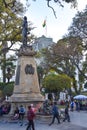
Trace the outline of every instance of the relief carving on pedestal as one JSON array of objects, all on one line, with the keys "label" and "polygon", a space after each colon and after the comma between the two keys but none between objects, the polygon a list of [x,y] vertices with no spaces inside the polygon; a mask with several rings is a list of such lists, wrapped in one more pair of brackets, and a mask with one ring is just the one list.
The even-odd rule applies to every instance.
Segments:
[{"label": "relief carving on pedestal", "polygon": [[33,68],[32,64],[27,64],[25,67],[25,73],[28,74],[32,74],[33,76],[34,72],[34,66]]}]

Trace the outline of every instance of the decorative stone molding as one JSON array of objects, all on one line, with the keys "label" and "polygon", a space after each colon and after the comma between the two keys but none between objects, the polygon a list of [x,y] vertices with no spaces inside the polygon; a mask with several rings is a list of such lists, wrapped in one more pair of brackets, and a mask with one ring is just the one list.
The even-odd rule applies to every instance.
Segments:
[{"label": "decorative stone molding", "polygon": [[18,53],[16,54],[20,57],[21,56],[32,56],[36,55],[36,53],[32,48],[32,46],[27,46],[29,45],[25,46],[22,45],[20,48]]}]

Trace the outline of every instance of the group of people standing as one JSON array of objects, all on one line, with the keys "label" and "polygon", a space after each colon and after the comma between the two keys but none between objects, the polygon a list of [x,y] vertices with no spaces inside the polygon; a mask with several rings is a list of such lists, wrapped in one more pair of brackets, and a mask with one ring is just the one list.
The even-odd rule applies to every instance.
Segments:
[{"label": "group of people standing", "polygon": [[71,112],[72,111],[76,110],[77,111],[83,110],[87,110],[87,100],[73,100],[72,102],[71,100],[70,107]]},{"label": "group of people standing", "polygon": [[[26,115],[27,113],[27,117],[28,123],[26,130],[28,130],[31,126],[32,128],[32,130],[35,130],[34,123],[35,112],[34,111],[31,105],[29,105],[28,108]],[[16,119],[20,120],[20,124],[21,122],[20,126],[24,125],[23,124],[23,121],[25,113],[26,112],[25,109],[23,106],[22,104],[19,108],[17,106],[14,112],[14,116],[11,118],[14,119],[18,120]]]}]

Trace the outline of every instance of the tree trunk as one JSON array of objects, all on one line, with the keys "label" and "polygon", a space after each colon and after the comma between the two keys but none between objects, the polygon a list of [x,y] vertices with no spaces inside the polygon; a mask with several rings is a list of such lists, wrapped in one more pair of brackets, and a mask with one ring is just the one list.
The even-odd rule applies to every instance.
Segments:
[{"label": "tree trunk", "polygon": [[3,71],[2,69],[3,75],[3,83],[6,83],[6,53],[4,53],[3,56]]}]

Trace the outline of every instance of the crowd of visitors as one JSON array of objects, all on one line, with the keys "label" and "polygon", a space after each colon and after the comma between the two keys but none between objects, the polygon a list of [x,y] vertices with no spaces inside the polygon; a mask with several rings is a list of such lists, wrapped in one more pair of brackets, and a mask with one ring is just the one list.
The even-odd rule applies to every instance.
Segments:
[{"label": "crowd of visitors", "polygon": [[[67,121],[69,122],[71,121],[69,113],[69,111],[73,111],[72,112],[76,110],[77,111],[83,110],[87,110],[87,104],[86,100],[72,100],[69,102],[70,101],[63,102],[63,115],[62,120],[61,122],[61,108],[58,106],[60,106],[59,102],[55,101],[53,102],[48,100],[44,101],[42,105],[40,104],[37,105],[35,109],[34,104],[31,104],[27,107],[29,108],[24,109],[26,108],[22,105],[19,105],[21,106],[15,108],[13,116],[11,119],[14,120],[19,120],[20,124],[21,127],[23,124],[23,122],[25,114],[26,112],[28,123],[26,130],[28,130],[31,126],[33,130],[35,130],[34,121],[35,115],[37,114],[41,114],[39,113],[46,115],[52,115],[52,119],[49,125],[50,127],[55,121],[56,118],[58,122],[58,124],[60,124],[63,120],[63,122]],[[10,112],[11,106],[10,104],[3,104],[1,105],[0,106],[0,115],[2,116],[4,114],[8,114]]]},{"label": "crowd of visitors", "polygon": [[[53,102],[48,100],[45,100],[42,105],[37,105],[35,108],[33,104],[31,104],[31,106],[34,112],[35,112],[47,115],[51,115],[53,112],[52,113]],[[69,101],[65,102],[63,100],[63,104],[61,104],[58,102],[57,101],[57,105],[61,105],[66,106],[67,103],[68,103],[70,111],[71,110],[72,111],[76,110],[77,111],[83,110],[87,110],[87,101],[85,100],[73,100],[70,102],[68,102]],[[23,106],[22,104],[19,108],[17,106],[14,111],[14,115],[13,119],[19,118],[22,119],[26,111],[24,107]],[[0,116],[2,116],[4,114],[8,114],[10,112],[11,106],[12,105],[8,104],[4,103],[5,104],[1,104],[0,107]],[[21,112],[22,110],[23,112],[24,113]]]},{"label": "crowd of visitors", "polygon": [[71,101],[70,106],[70,110],[72,111],[76,110],[77,111],[83,110],[87,110],[87,100],[73,100],[75,101]]}]

